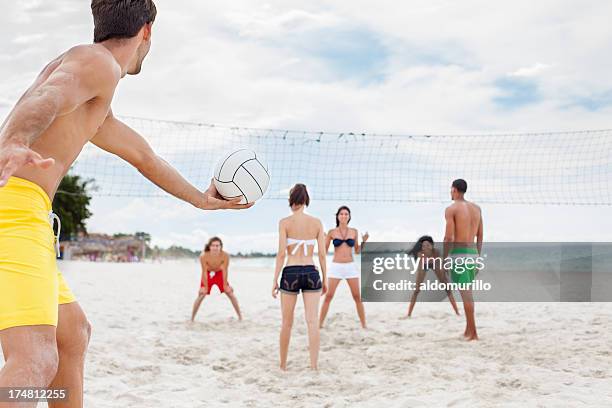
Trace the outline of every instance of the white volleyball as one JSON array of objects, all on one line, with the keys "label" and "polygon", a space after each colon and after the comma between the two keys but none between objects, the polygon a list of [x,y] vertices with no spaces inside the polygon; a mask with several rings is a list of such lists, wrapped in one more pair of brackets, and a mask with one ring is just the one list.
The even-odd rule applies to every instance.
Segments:
[{"label": "white volleyball", "polygon": [[267,164],[255,151],[246,148],[233,151],[220,159],[215,168],[214,173],[214,183],[220,195],[227,199],[242,197],[240,203],[245,204],[254,202],[262,197],[268,188],[270,179],[270,176]]}]

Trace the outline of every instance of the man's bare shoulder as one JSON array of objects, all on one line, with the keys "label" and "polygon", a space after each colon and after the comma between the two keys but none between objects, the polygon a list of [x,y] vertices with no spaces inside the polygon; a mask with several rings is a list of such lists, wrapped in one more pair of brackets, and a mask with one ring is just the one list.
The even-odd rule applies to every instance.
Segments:
[{"label": "man's bare shoulder", "polygon": [[470,201],[469,203],[472,208],[476,209],[480,214],[481,210],[480,206],[475,203]]},{"label": "man's bare shoulder", "polygon": [[121,78],[121,68],[111,52],[103,46],[98,44],[86,44],[72,47],[61,56],[62,64],[77,64],[80,68],[79,72],[86,76],[93,81],[102,81],[102,84],[107,84],[113,87]]},{"label": "man's bare shoulder", "polygon": [[101,69],[106,68],[115,71],[120,74],[121,68],[111,52],[103,46],[98,44],[83,44],[77,45],[69,49],[62,55],[64,59],[78,60],[87,63],[98,64]]},{"label": "man's bare shoulder", "polygon": [[458,205],[456,202],[454,202],[447,207],[446,206],[445,212],[447,213],[451,213],[455,212],[456,209]]}]

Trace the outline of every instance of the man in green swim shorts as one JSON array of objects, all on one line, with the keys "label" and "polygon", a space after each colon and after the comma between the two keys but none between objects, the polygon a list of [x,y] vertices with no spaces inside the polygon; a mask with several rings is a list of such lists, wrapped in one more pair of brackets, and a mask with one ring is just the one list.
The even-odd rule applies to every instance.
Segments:
[{"label": "man in green swim shorts", "polygon": [[[450,255],[453,260],[453,266],[451,272],[451,277],[454,283],[471,283],[474,279],[476,270],[475,259],[481,253],[483,236],[483,225],[481,211],[479,206],[464,199],[464,195],[467,190],[467,182],[461,178],[452,182],[451,191],[451,198],[454,203],[445,209],[446,226],[444,244],[444,260]],[[460,290],[466,318],[466,327],[464,335],[468,341],[478,340],[474,314],[474,303],[471,289]]]},{"label": "man in green swim shorts", "polygon": [[449,253],[450,256],[453,261],[451,269],[451,278],[454,283],[463,284],[473,283],[476,273],[476,259],[479,255],[478,249],[463,245],[452,247]]}]

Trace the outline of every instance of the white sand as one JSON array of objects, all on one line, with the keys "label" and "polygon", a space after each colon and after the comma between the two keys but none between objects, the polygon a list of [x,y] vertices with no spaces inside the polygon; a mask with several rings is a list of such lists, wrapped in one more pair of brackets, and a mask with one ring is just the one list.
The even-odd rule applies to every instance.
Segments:
[{"label": "white sand", "polygon": [[187,323],[200,276],[196,262],[153,264],[117,264],[66,262],[61,267],[92,323],[94,329],[86,366],[86,407],[125,407],[288,406],[341,407],[346,406],[441,407],[541,406],[546,407],[589,406],[612,406],[612,303],[557,304],[515,303],[477,303],[477,320],[481,342],[462,341],[463,317],[454,316],[448,303],[418,303],[412,320],[398,320],[405,311],[405,304],[366,304],[369,330],[360,330],[352,299],[344,282],[339,288],[321,337],[320,372],[308,371],[307,339],[302,304],[298,304],[287,373],[278,369],[279,302],[270,296],[272,271],[231,270],[230,279],[244,312],[245,321],[238,322],[227,298],[217,293],[206,299],[195,324]]}]

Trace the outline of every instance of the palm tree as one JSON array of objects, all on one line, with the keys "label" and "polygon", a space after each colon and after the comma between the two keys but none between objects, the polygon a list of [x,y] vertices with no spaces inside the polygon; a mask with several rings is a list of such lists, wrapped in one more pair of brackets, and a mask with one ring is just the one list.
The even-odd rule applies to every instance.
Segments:
[{"label": "palm tree", "polygon": [[87,233],[86,226],[86,220],[92,215],[89,209],[91,198],[87,190],[89,185],[93,184],[93,179],[84,180],[79,175],[66,175],[61,181],[54,199],[52,207],[54,212],[58,215],[61,221],[61,226],[60,241],[66,240],[80,232]]}]

